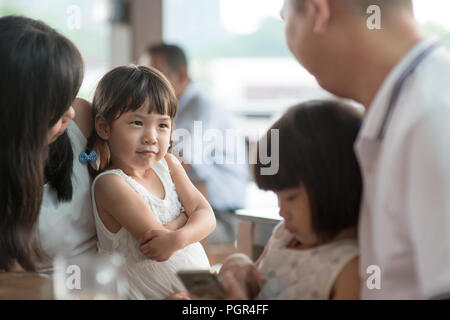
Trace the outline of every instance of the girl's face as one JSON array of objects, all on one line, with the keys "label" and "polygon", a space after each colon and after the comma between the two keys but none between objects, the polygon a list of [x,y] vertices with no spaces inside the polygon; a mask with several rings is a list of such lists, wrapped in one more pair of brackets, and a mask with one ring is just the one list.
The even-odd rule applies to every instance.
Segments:
[{"label": "girl's face", "polygon": [[50,144],[57,140],[58,137],[64,133],[68,126],[71,119],[72,120],[75,116],[75,112],[72,106],[70,106],[60,119],[56,122],[54,126],[49,129],[48,134],[48,143]]},{"label": "girl's face", "polygon": [[311,210],[308,196],[304,186],[291,188],[276,192],[280,209],[280,216],[284,218],[285,227],[301,244],[309,245],[317,244],[318,240],[316,233],[313,231],[311,219]]},{"label": "girl's face", "polygon": [[108,140],[108,144],[111,152],[111,159],[114,166],[136,169],[147,169],[151,167],[165,156],[168,150],[170,140],[172,119],[167,115],[163,115],[156,113],[148,113],[150,105],[146,103],[135,111],[126,112],[113,122],[111,126]]}]

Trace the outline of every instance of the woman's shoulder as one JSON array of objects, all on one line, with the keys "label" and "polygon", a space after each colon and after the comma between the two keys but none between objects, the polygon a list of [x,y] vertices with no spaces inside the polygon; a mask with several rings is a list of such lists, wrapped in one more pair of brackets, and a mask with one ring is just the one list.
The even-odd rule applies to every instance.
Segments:
[{"label": "woman's shoulder", "polygon": [[72,106],[75,111],[75,116],[74,121],[77,125],[83,134],[85,138],[88,138],[91,133],[93,126],[91,106],[90,102],[86,100],[80,98],[76,98],[73,103]]}]

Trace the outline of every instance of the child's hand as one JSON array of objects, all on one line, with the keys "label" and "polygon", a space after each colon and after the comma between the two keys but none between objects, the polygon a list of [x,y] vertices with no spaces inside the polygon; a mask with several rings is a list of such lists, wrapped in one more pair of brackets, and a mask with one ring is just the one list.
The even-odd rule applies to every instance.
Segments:
[{"label": "child's hand", "polygon": [[257,295],[260,289],[260,284],[267,282],[265,278],[261,273],[252,260],[247,256],[243,254],[234,254],[227,259],[223,265],[220,270],[220,274],[224,275],[229,272],[231,273],[238,283],[244,284],[246,289],[246,295],[253,299]]},{"label": "child's hand", "polygon": [[155,229],[145,233],[141,238],[140,243],[140,250],[147,258],[158,261],[166,261],[172,256],[174,252],[180,249],[179,240],[176,232],[165,229]]},{"label": "child's hand", "polygon": [[249,298],[245,291],[246,291],[230,271],[226,272],[222,275],[222,282],[227,292],[225,299],[226,300],[248,300]]},{"label": "child's hand", "polygon": [[175,293],[170,296],[167,297],[163,300],[192,300],[192,298],[189,293],[181,291],[176,293]]}]

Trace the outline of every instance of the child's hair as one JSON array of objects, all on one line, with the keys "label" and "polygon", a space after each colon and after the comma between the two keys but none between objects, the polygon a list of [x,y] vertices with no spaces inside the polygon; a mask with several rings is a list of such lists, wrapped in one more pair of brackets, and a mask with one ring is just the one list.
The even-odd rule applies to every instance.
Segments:
[{"label": "child's hair", "polygon": [[271,142],[271,129],[279,129],[279,171],[273,175],[260,175],[261,168],[266,167],[261,161],[258,150],[257,163],[253,167],[253,175],[258,187],[264,190],[280,191],[289,188],[304,186],[306,190],[310,204],[312,227],[321,241],[332,240],[339,232],[349,227],[356,226],[359,214],[362,185],[360,170],[353,148],[362,120],[362,114],[355,108],[338,101],[324,100],[318,100],[299,104],[292,107],[273,125],[262,139],[261,144],[267,142],[267,150],[272,150]]},{"label": "child's hair", "polygon": [[[39,254],[37,238],[33,240],[40,211],[45,180],[44,167],[48,154],[48,130],[56,123],[72,104],[82,83],[84,66],[81,55],[73,43],[43,22],[19,16],[8,16],[0,18],[0,127],[2,131],[0,138],[0,166],[0,270],[9,270],[13,262],[17,261],[25,270],[34,270],[33,253]],[[70,158],[70,166],[74,159]]]},{"label": "child's hair", "polygon": [[[145,103],[148,102],[150,106],[149,113],[156,112],[160,114],[166,114],[170,116],[172,120],[172,125],[177,112],[178,104],[177,99],[172,86],[162,73],[155,69],[150,67],[131,65],[133,66],[123,66],[117,67],[107,73],[100,81],[94,95],[92,106],[92,118],[94,122],[97,116],[102,116],[107,122],[111,126],[114,120],[116,120],[124,113],[137,110]],[[95,151],[100,159],[100,165],[95,169],[88,165],[91,176],[94,177],[107,168],[110,164],[110,151],[106,141],[100,138],[94,127],[87,144],[87,152]]]}]

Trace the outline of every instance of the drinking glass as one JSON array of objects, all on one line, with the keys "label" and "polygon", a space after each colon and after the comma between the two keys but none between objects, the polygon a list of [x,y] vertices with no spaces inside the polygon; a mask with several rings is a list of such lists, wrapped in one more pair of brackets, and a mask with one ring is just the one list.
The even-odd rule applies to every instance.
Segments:
[{"label": "drinking glass", "polygon": [[54,261],[54,294],[56,299],[71,300],[108,300],[125,299],[127,292],[127,283],[122,271],[124,260],[121,256],[115,254],[111,255],[107,254],[95,254],[86,256],[66,258],[68,257],[57,256]]}]

